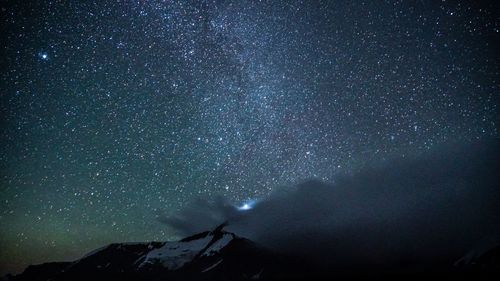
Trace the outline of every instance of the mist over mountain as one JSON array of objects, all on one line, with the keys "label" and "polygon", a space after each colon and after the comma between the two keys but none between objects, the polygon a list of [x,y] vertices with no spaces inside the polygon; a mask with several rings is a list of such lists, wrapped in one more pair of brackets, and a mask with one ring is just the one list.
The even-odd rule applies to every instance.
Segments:
[{"label": "mist over mountain", "polygon": [[499,144],[498,140],[483,141],[444,145],[418,157],[394,158],[357,171],[338,175],[333,185],[315,180],[306,181],[293,187],[285,187],[266,198],[258,200],[250,210],[240,210],[232,205],[228,199],[221,197],[210,200],[198,199],[176,216],[159,218],[185,236],[226,221],[228,230],[279,251],[302,255],[325,263],[343,266],[366,264],[393,266],[403,263],[428,264],[451,260],[472,250],[498,244],[500,240],[500,210]]},{"label": "mist over mountain", "polygon": [[223,196],[208,200],[198,199],[174,217],[159,217],[158,220],[177,230],[179,234],[187,237],[181,240],[169,242],[116,243],[98,249],[74,261],[42,264],[28,267],[22,274],[5,278],[14,281],[39,280],[65,281],[74,280],[239,280],[302,280],[340,278],[414,278],[449,277],[462,279],[490,277],[500,274],[500,193],[498,186],[499,140],[490,140],[442,146],[417,157],[394,158],[350,173],[339,174],[332,185],[313,179],[291,187],[285,187],[265,198],[256,199],[241,206],[236,206]]}]

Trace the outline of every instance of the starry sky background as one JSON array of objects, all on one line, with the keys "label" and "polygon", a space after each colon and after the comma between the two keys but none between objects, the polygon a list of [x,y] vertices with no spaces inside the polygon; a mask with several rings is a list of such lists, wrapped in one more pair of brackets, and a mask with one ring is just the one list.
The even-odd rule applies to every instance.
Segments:
[{"label": "starry sky background", "polygon": [[313,178],[331,182],[339,170],[354,170],[370,163],[397,156],[417,155],[443,142],[498,137],[499,35],[499,5],[492,1],[233,1],[1,1],[2,38],[0,100],[1,127],[0,144],[0,273],[19,271],[28,264],[77,258],[87,251],[111,242],[175,239],[175,233],[156,219],[159,214],[175,214],[196,197],[208,198],[221,193],[239,206],[247,200],[266,196],[277,187]]}]

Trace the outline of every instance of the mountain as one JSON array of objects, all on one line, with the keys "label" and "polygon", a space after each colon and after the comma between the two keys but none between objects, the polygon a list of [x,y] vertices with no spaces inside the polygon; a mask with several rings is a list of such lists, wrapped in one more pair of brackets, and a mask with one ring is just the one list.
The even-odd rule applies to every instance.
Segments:
[{"label": "mountain", "polygon": [[130,281],[147,280],[303,280],[333,279],[351,280],[352,277],[370,279],[377,277],[400,279],[401,277],[415,279],[434,277],[451,277],[455,279],[484,278],[500,274],[500,247],[478,253],[470,254],[459,260],[453,265],[438,265],[434,268],[421,268],[409,270],[366,267],[344,269],[320,266],[307,259],[276,253],[249,240],[223,230],[224,224],[211,231],[207,231],[173,242],[127,243],[111,244],[93,251],[73,262],[56,262],[30,266],[21,274],[3,278],[10,281],[43,281],[118,280]]},{"label": "mountain", "polygon": [[200,233],[175,242],[126,243],[112,244],[93,251],[73,262],[48,263],[30,266],[20,275],[7,277],[6,280],[19,281],[39,281],[118,280],[132,281],[139,280],[259,280],[273,278],[288,279],[294,276],[305,267],[295,266],[296,270],[287,271],[285,268],[294,264],[299,265],[300,261],[286,256],[280,255],[257,245],[249,240],[223,230],[224,224],[214,230]]}]

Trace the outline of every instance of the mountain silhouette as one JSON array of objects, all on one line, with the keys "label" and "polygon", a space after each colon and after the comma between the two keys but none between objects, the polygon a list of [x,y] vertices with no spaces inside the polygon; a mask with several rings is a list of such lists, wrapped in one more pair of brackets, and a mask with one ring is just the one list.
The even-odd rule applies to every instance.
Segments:
[{"label": "mountain silhouette", "polygon": [[16,281],[48,281],[113,280],[135,281],[144,280],[300,280],[342,280],[356,278],[369,279],[381,277],[388,279],[413,279],[443,277],[451,277],[455,279],[465,279],[492,278],[500,274],[500,246],[495,247],[479,253],[472,252],[468,255],[458,259],[454,264],[437,264],[431,267],[421,268],[417,266],[400,264],[396,267],[383,269],[368,265],[357,268],[326,268],[300,256],[286,255],[272,251],[233,233],[224,231],[225,223],[212,230],[196,234],[175,242],[116,243],[94,250],[81,258],[72,262],[51,262],[27,267],[24,272],[16,276],[5,276],[3,280]]}]

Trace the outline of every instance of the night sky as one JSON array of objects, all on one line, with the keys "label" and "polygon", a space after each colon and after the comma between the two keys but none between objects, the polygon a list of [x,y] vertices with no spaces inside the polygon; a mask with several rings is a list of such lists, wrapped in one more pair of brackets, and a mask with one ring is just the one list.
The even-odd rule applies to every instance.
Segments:
[{"label": "night sky", "polygon": [[444,142],[498,137],[499,97],[499,6],[494,2],[474,1],[458,3],[454,1],[124,1],[1,1],[1,33],[2,38],[0,98],[0,273],[19,271],[28,264],[77,258],[85,252],[111,242],[177,239],[172,229],[156,220],[159,214],[175,214],[194,199],[222,195],[231,199],[235,206],[264,197],[278,187],[313,178],[332,183],[338,171],[349,171],[389,158],[421,154]]}]

